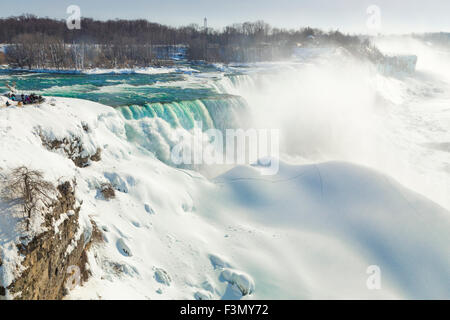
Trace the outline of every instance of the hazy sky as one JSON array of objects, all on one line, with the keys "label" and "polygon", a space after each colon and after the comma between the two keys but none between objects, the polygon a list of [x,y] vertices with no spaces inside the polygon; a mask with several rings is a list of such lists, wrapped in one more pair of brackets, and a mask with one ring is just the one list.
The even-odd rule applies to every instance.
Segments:
[{"label": "hazy sky", "polygon": [[392,33],[435,31],[450,31],[450,0],[270,0],[139,0],[121,0],[117,1],[105,0],[14,0],[0,0],[0,16],[4,17],[26,13],[57,18],[67,18],[66,9],[71,4],[78,5],[81,9],[82,16],[100,19],[130,18],[143,18],[152,21],[177,26],[192,23],[203,24],[203,18],[207,16],[209,27],[221,27],[236,22],[264,20],[275,26],[287,28],[296,28],[304,26],[320,27],[326,30],[331,29],[338,29],[342,31],[364,33],[369,31],[366,25],[368,17],[366,10],[371,5],[376,5],[380,8],[381,18],[381,32]]}]

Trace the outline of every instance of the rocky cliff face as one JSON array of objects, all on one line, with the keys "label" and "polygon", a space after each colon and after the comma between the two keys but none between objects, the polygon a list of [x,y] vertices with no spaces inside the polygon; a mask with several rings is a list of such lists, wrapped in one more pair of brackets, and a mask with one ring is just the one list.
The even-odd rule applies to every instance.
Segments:
[{"label": "rocky cliff face", "polygon": [[[57,152],[60,151],[73,161],[76,166],[82,168],[88,166],[93,161],[97,162],[101,160],[101,149],[97,148],[95,152],[89,153],[85,148],[82,142],[80,137],[74,136],[69,137],[65,137],[61,139],[48,139],[42,132],[38,132],[41,139],[43,146],[49,150]],[[85,132],[88,133],[88,127],[83,127]]]},{"label": "rocky cliff face", "polygon": [[[79,217],[80,207],[77,203],[75,196],[75,183],[65,182],[57,187],[59,193],[58,200],[53,204],[52,214],[46,217],[45,226],[47,230],[34,238],[26,244],[17,244],[17,249],[22,258],[21,267],[25,270],[7,288],[0,286],[0,298],[15,299],[61,299],[66,293],[67,287],[87,280],[88,274],[86,267],[86,251],[90,244],[90,236],[86,236],[79,224]],[[76,273],[75,276],[69,272]]]}]

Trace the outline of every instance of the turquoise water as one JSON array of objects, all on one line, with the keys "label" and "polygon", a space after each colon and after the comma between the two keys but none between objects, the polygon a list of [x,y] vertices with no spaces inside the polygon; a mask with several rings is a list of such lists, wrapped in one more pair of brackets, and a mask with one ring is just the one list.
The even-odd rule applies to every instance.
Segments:
[{"label": "turquoise water", "polygon": [[224,77],[230,79],[230,83],[235,83],[233,79],[237,74],[225,74],[210,66],[185,66],[194,72],[188,72],[177,69],[177,72],[158,74],[59,74],[21,72],[0,70],[0,93],[7,92],[6,82],[16,82],[18,90],[28,93],[32,92],[46,96],[52,96],[84,99],[97,102],[114,107],[128,120],[134,120],[157,117],[165,120],[173,127],[182,127],[189,130],[193,128],[196,122],[201,122],[204,129],[234,127],[238,119],[237,113],[246,108],[246,102],[240,97],[231,95],[217,85]]},{"label": "turquoise water", "polygon": [[222,95],[221,97],[213,96],[204,99],[186,100],[161,103],[162,102],[147,103],[142,106],[137,105],[118,107],[124,117],[128,120],[136,120],[146,118],[153,118],[157,117],[165,120],[173,127],[182,127],[186,129],[192,129],[196,126],[196,122],[201,122],[204,129],[218,128],[223,130],[235,127],[239,124],[239,118],[244,115],[246,108],[246,102],[241,98],[236,96]]}]

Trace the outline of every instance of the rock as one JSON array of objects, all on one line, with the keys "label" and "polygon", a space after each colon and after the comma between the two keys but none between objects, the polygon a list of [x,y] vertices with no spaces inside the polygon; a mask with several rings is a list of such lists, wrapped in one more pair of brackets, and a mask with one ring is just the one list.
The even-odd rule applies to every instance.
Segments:
[{"label": "rock", "polygon": [[114,199],[115,197],[115,191],[113,187],[110,183],[103,183],[100,187],[100,192],[103,198],[103,199],[107,200]]},{"label": "rock", "polygon": [[[78,270],[76,282],[81,283],[87,280],[89,273],[86,268],[87,259],[86,252],[89,246],[85,246],[83,232],[79,232],[80,227],[78,222],[80,207],[76,207],[76,201],[74,187],[70,182],[65,182],[57,187],[59,193],[58,200],[53,206],[51,215],[45,219],[46,231],[33,238],[30,242],[17,244],[17,250],[23,257],[21,265],[25,270],[6,288],[0,287],[0,295],[9,298],[29,300],[40,299],[62,299],[67,292],[66,281],[71,275],[66,272],[69,268]],[[73,214],[68,216],[58,227],[60,232],[56,233],[51,221],[59,220],[60,216],[72,210]]]},{"label": "rock", "polygon": [[101,161],[101,148],[98,147],[96,150],[96,153],[90,156],[90,160],[94,161],[96,162]]},{"label": "rock", "polygon": [[67,157],[73,161],[76,166],[81,168],[86,167],[90,165],[91,161],[97,161],[97,162],[101,160],[101,148],[97,147],[96,151],[93,155],[86,151],[85,147],[82,142],[80,137],[74,136],[66,137],[60,140],[58,139],[49,139],[41,130],[37,130],[41,140],[44,147],[51,151],[56,151],[64,153]]}]

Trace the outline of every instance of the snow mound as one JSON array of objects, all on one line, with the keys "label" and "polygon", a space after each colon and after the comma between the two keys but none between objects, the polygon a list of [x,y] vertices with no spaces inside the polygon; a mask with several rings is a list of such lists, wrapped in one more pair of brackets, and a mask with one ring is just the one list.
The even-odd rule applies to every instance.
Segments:
[{"label": "snow mound", "polygon": [[[286,253],[291,260],[314,252],[319,257],[333,266],[333,271],[324,265],[305,267],[312,262],[298,261],[303,270],[302,277],[320,271],[328,283],[319,286],[325,289],[332,281],[328,276],[332,274],[346,280],[341,284],[352,287],[357,275],[351,276],[352,270],[359,263],[365,263],[367,268],[371,265],[378,265],[382,271],[385,286],[383,293],[391,292],[409,298],[425,298],[449,296],[450,288],[441,281],[450,268],[450,259],[444,248],[450,239],[450,216],[448,211],[400,185],[395,181],[375,171],[347,163],[332,162],[314,165],[293,166],[280,162],[280,171],[276,176],[270,177],[261,176],[256,169],[248,167],[238,167],[226,173],[217,179],[218,183],[223,184],[226,192],[233,202],[246,209],[240,211],[240,221],[250,221],[273,227],[300,236],[319,235],[333,240],[320,239],[314,244],[309,243],[312,239],[303,239],[302,243],[290,244],[291,249]],[[345,270],[342,259],[348,255],[349,259],[345,264],[351,269]],[[322,283],[317,277],[315,281]]]},{"label": "snow mound", "polygon": [[154,276],[156,281],[167,286],[170,286],[171,281],[172,281],[170,277],[166,271],[164,269],[155,267],[154,270],[155,271]]},{"label": "snow mound", "polygon": [[221,274],[221,278],[225,281],[226,281],[232,285],[235,285],[240,291],[243,297],[244,296],[245,296],[253,293],[255,289],[255,285],[253,279],[248,275],[239,271],[231,269],[224,269]]}]

